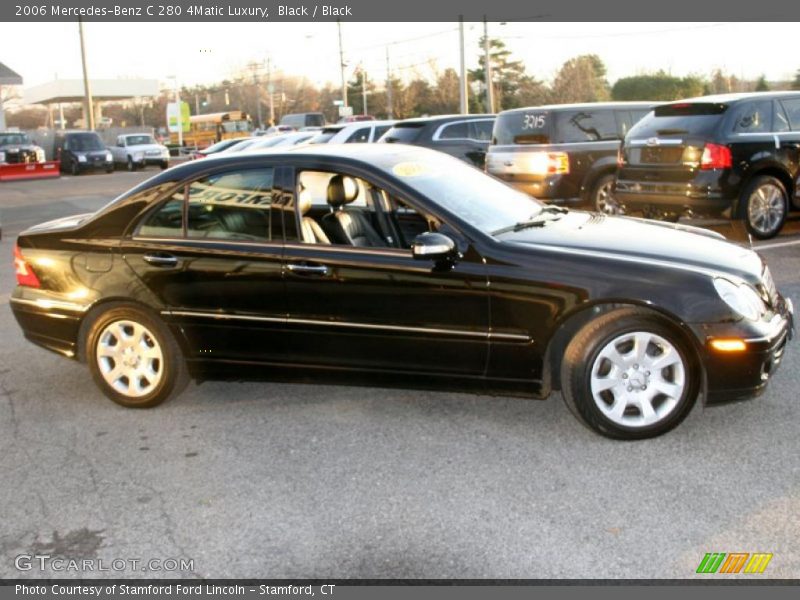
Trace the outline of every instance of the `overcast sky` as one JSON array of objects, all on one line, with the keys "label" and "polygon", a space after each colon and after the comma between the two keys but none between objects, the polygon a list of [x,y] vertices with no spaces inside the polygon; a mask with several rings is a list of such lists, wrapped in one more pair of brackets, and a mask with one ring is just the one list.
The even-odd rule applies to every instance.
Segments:
[{"label": "overcast sky", "polygon": [[[800,66],[800,56],[796,51],[799,25],[791,23],[489,23],[490,36],[503,38],[516,58],[523,60],[530,74],[549,82],[564,61],[577,54],[596,53],[606,62],[610,83],[620,77],[663,69],[676,75],[707,74],[717,66],[744,78],[756,78],[764,73],[769,80],[790,79]],[[248,63],[271,57],[273,66],[289,74],[305,76],[315,83],[340,82],[336,23],[89,23],[84,24],[90,78],[154,78],[166,83],[168,75],[177,75],[181,84],[211,83],[231,76]],[[358,63],[363,63],[374,79],[383,80],[386,75],[386,45],[395,74],[431,74],[427,61],[434,58],[437,68],[458,67],[458,35],[456,23],[342,23],[344,47],[349,77]],[[80,78],[81,70],[77,23],[4,23],[0,37],[0,60],[23,76],[26,88],[58,78]],[[466,44],[468,66],[476,65],[482,24],[467,23]]]}]

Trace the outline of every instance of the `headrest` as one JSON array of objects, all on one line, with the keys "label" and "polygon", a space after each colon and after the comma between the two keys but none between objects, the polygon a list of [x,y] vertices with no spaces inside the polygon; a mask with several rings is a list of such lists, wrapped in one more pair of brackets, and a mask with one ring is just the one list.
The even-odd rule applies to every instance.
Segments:
[{"label": "headrest", "polygon": [[327,200],[328,204],[334,207],[338,207],[351,202],[357,198],[359,191],[358,186],[353,178],[341,175],[334,175],[328,183],[327,192]]},{"label": "headrest", "polygon": [[308,189],[301,187],[297,197],[298,205],[301,215],[305,215],[310,209],[312,207],[313,201],[312,195]]}]

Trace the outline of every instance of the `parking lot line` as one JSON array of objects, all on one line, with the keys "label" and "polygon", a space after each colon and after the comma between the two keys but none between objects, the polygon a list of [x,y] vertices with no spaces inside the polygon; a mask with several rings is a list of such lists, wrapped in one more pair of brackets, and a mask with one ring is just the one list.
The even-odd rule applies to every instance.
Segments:
[{"label": "parking lot line", "polygon": [[800,244],[800,240],[794,240],[792,241],[782,242],[770,244],[763,245],[759,245],[755,246],[755,250],[765,250],[796,245]]}]

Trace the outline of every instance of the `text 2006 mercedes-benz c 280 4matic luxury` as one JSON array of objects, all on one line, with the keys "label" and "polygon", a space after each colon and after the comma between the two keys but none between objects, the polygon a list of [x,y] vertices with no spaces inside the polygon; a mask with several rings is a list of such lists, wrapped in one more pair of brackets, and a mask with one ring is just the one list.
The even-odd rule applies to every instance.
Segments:
[{"label": "text 2006 mercedes-benz c 280 4matic luxury", "polygon": [[780,295],[763,260],[754,252],[701,229],[547,206],[456,159],[428,149],[389,144],[316,147],[205,159],[169,169],[134,188],[95,213],[43,224],[20,234],[15,252],[17,285],[10,304],[28,340],[88,364],[97,385],[114,401],[129,407],[151,407],[180,392],[189,380],[263,378],[444,388],[543,398],[558,389],[575,416],[598,433],[617,438],[647,438],[666,432],[683,420],[700,394],[708,404],[745,398],[761,393],[780,362],[793,328],[791,302]]}]

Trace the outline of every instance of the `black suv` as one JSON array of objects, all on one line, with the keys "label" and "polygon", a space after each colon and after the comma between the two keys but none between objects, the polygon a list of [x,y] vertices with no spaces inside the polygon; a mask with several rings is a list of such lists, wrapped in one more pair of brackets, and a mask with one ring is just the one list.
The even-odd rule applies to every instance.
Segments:
[{"label": "black suv", "polygon": [[504,180],[514,187],[539,199],[559,201],[577,201],[603,212],[613,214],[619,211],[612,195],[620,142],[635,123],[650,111],[654,104],[645,102],[615,102],[541,106],[516,109],[501,112],[497,117],[486,161],[486,171]]},{"label": "black suv", "polygon": [[101,169],[109,173],[113,172],[114,166],[112,155],[106,147],[97,133],[93,131],[69,131],[57,133],[54,143],[53,153],[56,160],[60,160],[61,171],[75,175],[92,170]]},{"label": "black suv", "polygon": [[635,126],[626,137],[620,157],[620,168],[616,185],[616,197],[627,209],[644,211],[645,216],[674,220],[683,214],[727,216],[744,220],[749,232],[759,239],[771,238],[779,232],[790,208],[800,208],[798,181],[800,175],[800,92],[769,92],[700,97],[660,106]]},{"label": "black suv", "polygon": [[477,114],[473,115],[453,115],[407,119],[394,124],[378,141],[382,143],[400,143],[426,147],[441,151],[461,159],[476,166],[483,168],[488,147],[490,143],[495,116],[490,114]]}]

